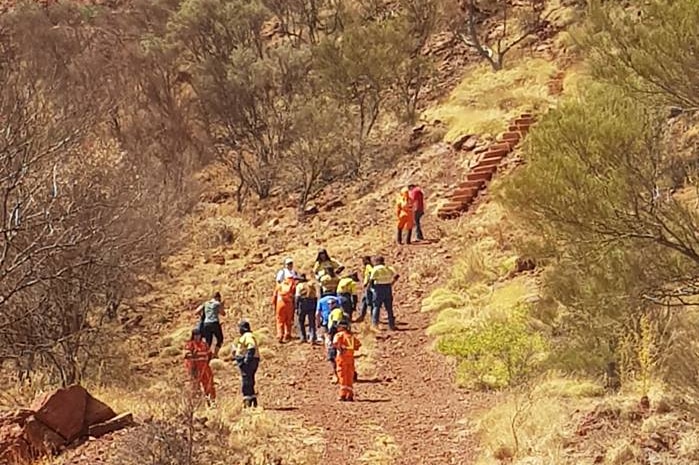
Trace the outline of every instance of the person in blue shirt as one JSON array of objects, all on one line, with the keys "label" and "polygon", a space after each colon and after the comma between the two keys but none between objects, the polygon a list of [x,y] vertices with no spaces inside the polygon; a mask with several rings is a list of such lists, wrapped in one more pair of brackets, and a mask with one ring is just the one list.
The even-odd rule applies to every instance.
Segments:
[{"label": "person in blue shirt", "polygon": [[338,298],[333,295],[327,295],[318,300],[316,311],[316,324],[320,327],[327,349],[327,361],[330,363],[332,371],[333,381],[337,380],[336,371],[335,359],[336,357],[336,350],[333,346],[332,341],[331,331],[329,327],[330,314],[337,308],[339,308]]}]

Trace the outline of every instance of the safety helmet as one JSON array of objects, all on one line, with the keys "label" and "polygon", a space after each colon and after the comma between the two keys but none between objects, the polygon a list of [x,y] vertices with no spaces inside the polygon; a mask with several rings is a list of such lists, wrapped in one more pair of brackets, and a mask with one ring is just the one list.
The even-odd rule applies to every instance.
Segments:
[{"label": "safety helmet", "polygon": [[408,194],[409,192],[409,191],[408,187],[403,187],[400,192],[402,193],[400,194]]},{"label": "safety helmet", "polygon": [[286,257],[284,260],[284,265],[293,264],[293,259],[290,257]]}]

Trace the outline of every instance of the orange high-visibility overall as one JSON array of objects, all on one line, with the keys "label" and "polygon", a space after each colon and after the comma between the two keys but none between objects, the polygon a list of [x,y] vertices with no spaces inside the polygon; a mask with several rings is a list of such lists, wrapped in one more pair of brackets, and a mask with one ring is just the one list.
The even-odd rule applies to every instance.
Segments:
[{"label": "orange high-visibility overall", "polygon": [[211,353],[208,346],[204,340],[197,341],[191,340],[186,342],[185,349],[186,353],[185,358],[185,367],[190,376],[192,383],[192,388],[194,391],[203,390],[204,394],[212,400],[216,398],[213,373],[209,365],[209,361]]},{"label": "orange high-visibility overall", "polygon": [[354,354],[361,346],[361,342],[346,329],[341,327],[335,335],[333,341],[333,346],[337,349],[336,364],[340,387],[339,395],[341,400],[353,400],[353,386],[355,370]]},{"label": "orange high-visibility overall", "polygon": [[296,281],[289,277],[276,285],[273,300],[273,304],[275,308],[277,331],[277,337],[279,341],[291,339],[291,335],[294,313],[294,301]]},{"label": "orange high-visibility overall", "polygon": [[409,192],[405,189],[403,192],[402,190],[396,204],[397,222],[397,228],[403,230],[411,230],[414,226],[414,219],[413,204],[409,197]]}]

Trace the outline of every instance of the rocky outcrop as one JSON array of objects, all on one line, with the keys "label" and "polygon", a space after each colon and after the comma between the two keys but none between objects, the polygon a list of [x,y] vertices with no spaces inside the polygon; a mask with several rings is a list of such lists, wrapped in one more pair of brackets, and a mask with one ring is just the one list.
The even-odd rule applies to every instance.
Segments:
[{"label": "rocky outcrop", "polygon": [[0,463],[10,465],[24,463],[45,455],[57,453],[77,440],[90,436],[95,437],[132,425],[134,420],[130,414],[117,415],[110,407],[92,396],[81,386],[76,385],[53,391],[37,398],[29,409],[20,409],[0,415]]}]

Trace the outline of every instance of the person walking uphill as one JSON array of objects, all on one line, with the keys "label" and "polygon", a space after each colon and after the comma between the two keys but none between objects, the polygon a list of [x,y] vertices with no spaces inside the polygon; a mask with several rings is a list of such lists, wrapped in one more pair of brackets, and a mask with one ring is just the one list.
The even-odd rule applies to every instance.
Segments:
[{"label": "person walking uphill", "polygon": [[240,370],[241,376],[241,386],[244,403],[244,407],[258,407],[255,389],[255,377],[259,364],[259,351],[257,342],[252,332],[250,325],[247,321],[242,321],[239,325],[240,337],[234,349],[234,358]]},{"label": "person walking uphill", "polygon": [[[316,337],[317,339],[315,314],[318,297],[319,292],[315,282],[307,280],[306,275],[300,275],[300,282],[296,285],[295,300],[295,306],[299,331],[299,338],[300,342],[304,342],[308,341],[313,344],[317,344]],[[308,325],[308,334],[305,326]],[[307,338],[310,333],[310,339]]]},{"label": "person walking uphill", "polygon": [[353,383],[355,378],[355,365],[354,356],[355,352],[361,348],[361,342],[351,332],[349,328],[349,323],[347,319],[343,319],[338,325],[337,333],[333,337],[333,346],[336,351],[336,363],[340,386],[339,397],[339,401],[354,401]]},{"label": "person walking uphill", "polygon": [[403,231],[406,231],[406,243],[411,245],[412,230],[414,226],[414,216],[413,205],[409,195],[409,189],[405,186],[401,191],[396,203],[397,223],[397,240],[398,244],[403,244]]},{"label": "person walking uphill", "polygon": [[373,300],[372,295],[372,290],[370,286],[370,276],[373,269],[372,259],[368,256],[364,256],[362,262],[364,267],[363,278],[363,291],[362,304],[359,317],[358,317],[357,321],[363,321],[367,313],[368,309],[371,309]]},{"label": "person walking uphill", "polygon": [[375,260],[375,264],[370,276],[370,282],[373,292],[372,325],[374,328],[378,328],[381,306],[385,307],[388,319],[388,323],[389,329],[396,330],[393,308],[393,284],[398,280],[399,276],[393,268],[385,265],[384,257],[378,256]]},{"label": "person walking uphill", "polygon": [[358,273],[355,272],[341,279],[340,280],[337,287],[337,295],[340,301],[341,306],[345,313],[349,315],[350,321],[352,321],[352,316],[356,308],[358,299],[357,294],[357,284],[359,281]]},{"label": "person walking uphill", "polygon": [[212,354],[208,345],[202,339],[201,332],[199,328],[192,329],[190,340],[185,343],[185,368],[190,377],[193,392],[197,392],[201,389],[206,397],[208,405],[212,405],[216,398],[213,373],[209,364]]},{"label": "person walking uphill", "polygon": [[295,291],[297,278],[291,277],[287,277],[280,283],[275,286],[272,303],[275,310],[277,333],[277,338],[280,343],[287,341],[291,339],[291,330],[293,323],[294,311]]},{"label": "person walking uphill", "polygon": [[409,192],[409,196],[414,208],[414,230],[418,241],[424,240],[424,237],[421,226],[421,219],[424,215],[424,194],[421,188],[413,183],[408,186]]},{"label": "person walking uphill", "polygon": [[212,299],[199,306],[195,312],[201,318],[200,329],[202,335],[209,347],[212,347],[214,336],[216,340],[216,345],[212,356],[216,359],[224,340],[222,329],[219,318],[221,316],[226,316],[224,305],[222,301],[220,292],[215,292]]}]

